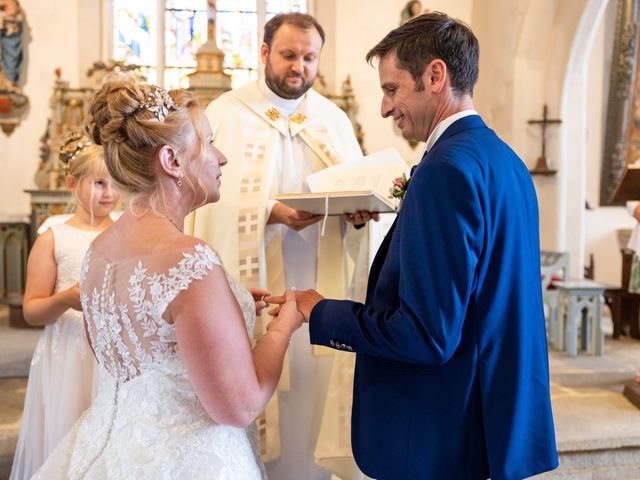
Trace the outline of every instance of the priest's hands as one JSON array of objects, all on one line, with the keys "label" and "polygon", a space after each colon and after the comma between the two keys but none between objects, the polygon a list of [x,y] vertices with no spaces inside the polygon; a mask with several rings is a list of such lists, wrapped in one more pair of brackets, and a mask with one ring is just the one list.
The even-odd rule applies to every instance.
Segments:
[{"label": "priest's hands", "polygon": [[[312,311],[315,305],[325,298],[316,291],[312,289],[304,291],[295,291],[295,297],[297,305],[297,310],[301,313],[304,318],[304,322],[308,322]],[[268,312],[272,316],[280,315],[279,314],[285,303],[285,296],[270,296],[265,298],[266,302],[279,305]]]},{"label": "priest's hands", "polygon": [[255,288],[248,288],[248,289],[252,296],[254,300],[256,308],[256,316],[259,316],[262,312],[269,304],[265,301],[265,298],[271,295],[271,291]]},{"label": "priest's hands", "polygon": [[267,224],[283,224],[296,231],[299,231],[322,220],[324,216],[320,215],[315,215],[311,213],[303,211],[299,211],[287,206],[280,202],[276,202],[271,211]]},{"label": "priest's hands", "polygon": [[373,220],[377,222],[380,218],[378,213],[371,212],[365,211],[356,211],[355,213],[351,214],[344,213],[343,217],[344,221],[353,224],[357,228],[364,226],[368,221]]}]

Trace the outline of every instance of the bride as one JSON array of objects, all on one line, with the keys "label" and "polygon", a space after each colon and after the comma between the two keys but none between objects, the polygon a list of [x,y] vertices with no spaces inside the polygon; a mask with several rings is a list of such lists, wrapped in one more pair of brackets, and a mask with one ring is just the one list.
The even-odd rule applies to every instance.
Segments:
[{"label": "bride", "polygon": [[302,322],[292,291],[287,292],[287,303],[270,325],[267,333],[253,349],[249,340],[257,310],[267,305],[259,299],[269,292],[256,290],[251,293],[227,275],[217,254],[209,246],[182,232],[184,216],[196,207],[219,200],[221,168],[228,160],[212,145],[210,125],[195,100],[185,90],[171,92],[124,77],[107,82],[96,95],[90,107],[87,129],[95,142],[104,146],[107,166],[112,177],[130,197],[129,208],[114,225],[96,238],[86,255],[81,272],[81,299],[88,337],[101,369],[99,391],[93,403],[33,478],[40,479],[223,479],[236,480],[265,478],[254,421],[276,389],[290,337]]}]

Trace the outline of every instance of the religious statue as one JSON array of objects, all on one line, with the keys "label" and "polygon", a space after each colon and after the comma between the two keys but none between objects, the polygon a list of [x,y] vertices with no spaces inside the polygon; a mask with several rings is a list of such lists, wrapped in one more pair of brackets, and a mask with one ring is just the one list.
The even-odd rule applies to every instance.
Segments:
[{"label": "religious statue", "polygon": [[19,89],[18,85],[23,57],[22,38],[22,31],[24,16],[19,4],[16,0],[0,0],[0,55],[1,61],[0,84],[0,89],[4,90]]},{"label": "religious statue", "polygon": [[28,98],[23,94],[19,83],[23,57],[22,35],[24,20],[24,15],[17,0],[0,0],[0,126],[7,135],[11,134],[20,121],[22,116],[26,112],[28,104]]}]

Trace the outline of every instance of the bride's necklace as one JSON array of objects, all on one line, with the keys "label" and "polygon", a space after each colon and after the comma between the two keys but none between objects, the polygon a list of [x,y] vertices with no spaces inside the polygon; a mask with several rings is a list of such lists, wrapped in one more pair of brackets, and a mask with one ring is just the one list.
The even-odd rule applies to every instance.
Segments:
[{"label": "bride's necklace", "polygon": [[167,215],[156,211],[155,213],[161,218],[168,220],[171,224],[175,226],[177,230],[183,233],[183,226],[181,226],[173,219]]},{"label": "bride's necklace", "polygon": [[170,217],[165,215],[163,215],[163,217],[170,221],[181,233],[185,233],[183,231],[183,225],[182,227],[175,221]]},{"label": "bride's necklace", "polygon": [[[183,224],[182,226],[169,216],[163,213],[156,210],[151,209],[142,205],[136,205],[136,207],[141,208],[145,208],[146,212],[141,213],[141,215],[150,214],[157,216],[159,218],[167,220],[179,231],[184,234],[183,228],[184,228]],[[135,214],[134,212],[134,216],[138,216]]]}]

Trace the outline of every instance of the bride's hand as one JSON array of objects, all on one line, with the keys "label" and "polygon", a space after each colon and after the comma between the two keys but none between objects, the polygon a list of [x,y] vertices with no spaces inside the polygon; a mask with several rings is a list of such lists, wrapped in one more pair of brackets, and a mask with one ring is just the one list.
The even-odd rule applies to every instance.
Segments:
[{"label": "bride's hand", "polygon": [[251,293],[255,303],[256,309],[256,316],[259,316],[264,308],[268,307],[268,303],[265,301],[265,297],[271,296],[271,292],[267,290],[255,288],[248,288],[249,292]]},{"label": "bride's hand", "polygon": [[297,308],[295,289],[287,289],[283,297],[284,302],[280,305],[279,304],[277,315],[266,327],[267,331],[274,329],[290,336],[296,330],[303,324],[303,317]]}]

